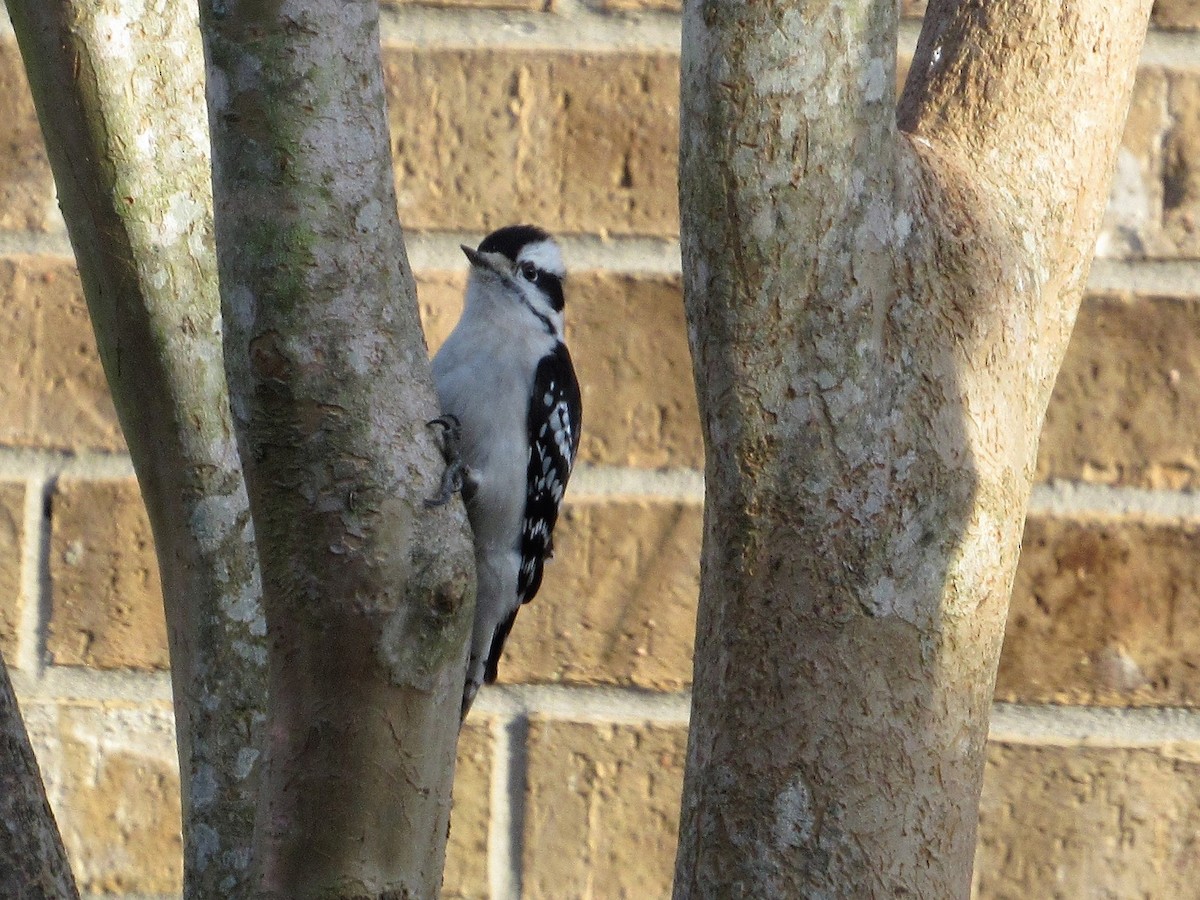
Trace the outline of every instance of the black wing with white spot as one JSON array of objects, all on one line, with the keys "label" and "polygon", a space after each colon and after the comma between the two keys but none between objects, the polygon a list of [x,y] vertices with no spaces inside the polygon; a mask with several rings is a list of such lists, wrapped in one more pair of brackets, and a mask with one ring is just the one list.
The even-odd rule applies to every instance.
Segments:
[{"label": "black wing with white spot", "polygon": [[[551,553],[552,535],[565,489],[572,470],[580,438],[581,416],[581,399],[579,387],[569,353],[565,345],[560,342],[553,352],[542,360],[536,371],[527,420],[530,452],[526,484],[527,493],[519,547],[518,597],[523,605],[533,599],[541,585],[544,561]],[[486,665],[485,680],[489,683],[494,681],[501,650],[515,618],[517,609],[496,630]]]}]

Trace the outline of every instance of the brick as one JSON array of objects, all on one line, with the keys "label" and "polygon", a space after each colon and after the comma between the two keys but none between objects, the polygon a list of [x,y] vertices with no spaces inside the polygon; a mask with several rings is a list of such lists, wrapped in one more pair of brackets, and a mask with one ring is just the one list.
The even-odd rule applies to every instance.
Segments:
[{"label": "brick", "polygon": [[[686,332],[679,278],[624,276],[591,271],[570,274],[568,285],[567,336],[582,387],[584,422],[579,459],[589,463],[650,468],[703,466],[703,446]],[[442,344],[461,312],[465,276],[431,272],[420,279],[419,290],[424,327],[433,352]]]},{"label": "brick", "polygon": [[1200,405],[1200,302],[1161,297],[1127,297],[1113,295],[1089,297],[1084,303],[1050,402],[1039,448],[1038,477],[1152,488],[1192,489],[1200,486],[1200,423],[1194,413]]},{"label": "brick", "polygon": [[70,260],[21,257],[0,258],[0,390],[0,445],[65,449],[124,450],[123,439],[98,356],[91,325],[74,264]]},{"label": "brick", "polygon": [[459,738],[449,838],[441,897],[445,900],[464,900],[489,897],[488,866],[488,840],[490,813],[492,746],[488,724],[473,718],[464,725]]},{"label": "brick", "polygon": [[1170,247],[1166,252],[1192,257],[1200,256],[1200,74],[1179,72],[1170,75],[1168,109],[1170,125],[1164,143],[1164,179],[1163,198],[1165,235]]},{"label": "brick", "polygon": [[53,664],[99,668],[163,669],[169,665],[160,580],[149,522],[134,478],[110,481],[61,480],[53,496],[50,555],[51,605],[46,648]]},{"label": "brick", "polygon": [[589,724],[533,719],[529,732],[522,895],[530,900],[566,898],[649,898],[670,897],[686,741],[685,726]]},{"label": "brick", "polygon": [[168,706],[135,706],[23,703],[23,711],[59,828],[82,894],[180,894],[182,875],[178,765],[175,753],[173,717]]},{"label": "brick", "polygon": [[483,231],[518,221],[533,221],[555,232],[673,235],[677,233],[678,55],[667,53],[573,53],[543,50],[411,50],[392,48],[384,54],[400,216],[409,229],[456,229]]},{"label": "brick", "polygon": [[555,534],[556,558],[547,565],[542,592],[519,614],[500,666],[500,681],[515,683],[619,684],[657,690],[678,690],[690,683],[698,590],[702,511],[698,504],[611,499],[607,501],[568,501]]},{"label": "brick", "polygon": [[[451,332],[462,312],[466,279],[465,270],[460,272],[426,271],[416,273],[418,304],[424,333],[430,356],[436,353]],[[573,305],[567,311],[567,316],[572,316],[574,312]]]},{"label": "brick", "polygon": [[991,745],[982,798],[973,897],[977,900],[1073,900],[1077,898],[1179,898],[1196,896],[1195,873],[1200,862],[1200,758],[1196,747],[1164,747],[1157,750]]},{"label": "brick", "polygon": [[1015,702],[1114,705],[1195,705],[1200,702],[1200,523],[1148,522],[1118,518],[1082,520],[1037,516],[1027,522],[998,674],[996,699]]},{"label": "brick", "polygon": [[21,610],[21,577],[25,489],[22,484],[13,482],[0,482],[0,651],[10,668],[16,664],[17,634]]},{"label": "brick", "polygon": [[60,222],[56,207],[53,179],[20,54],[15,44],[0,39],[0,109],[4,110],[5,123],[0,141],[0,229],[44,231]]},{"label": "brick", "polygon": [[1155,0],[1152,9],[1151,23],[1158,27],[1168,29],[1193,30],[1200,29],[1200,0]]}]

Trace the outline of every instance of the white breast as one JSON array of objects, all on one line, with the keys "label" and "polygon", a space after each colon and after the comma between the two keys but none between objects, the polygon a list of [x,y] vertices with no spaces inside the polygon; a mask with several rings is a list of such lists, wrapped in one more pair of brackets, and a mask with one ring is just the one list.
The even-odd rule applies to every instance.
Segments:
[{"label": "white breast", "polygon": [[554,337],[527,326],[523,321],[512,322],[490,316],[465,314],[432,362],[441,411],[458,417],[462,425],[462,456],[477,487],[468,509],[476,542],[494,552],[515,552],[526,496],[525,482],[529,455],[527,419],[530,392],[538,361],[554,347]]}]

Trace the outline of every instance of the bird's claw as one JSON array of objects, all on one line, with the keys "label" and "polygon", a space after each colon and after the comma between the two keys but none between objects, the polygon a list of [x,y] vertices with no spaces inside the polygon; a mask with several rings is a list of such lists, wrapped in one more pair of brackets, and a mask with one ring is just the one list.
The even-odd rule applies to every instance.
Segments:
[{"label": "bird's claw", "polygon": [[461,459],[459,446],[461,435],[461,421],[453,414],[446,414],[426,422],[427,427],[438,426],[442,428],[441,450],[447,465],[442,476],[437,497],[424,499],[424,508],[431,509],[444,505],[449,502],[453,495],[463,490],[468,469]]}]

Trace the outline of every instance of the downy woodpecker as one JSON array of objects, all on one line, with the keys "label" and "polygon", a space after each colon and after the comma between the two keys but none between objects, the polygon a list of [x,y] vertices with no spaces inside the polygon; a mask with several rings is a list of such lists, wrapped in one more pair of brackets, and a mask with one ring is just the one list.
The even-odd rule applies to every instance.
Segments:
[{"label": "downy woodpecker", "polygon": [[572,362],[564,341],[564,268],[559,247],[546,232],[529,224],[502,228],[487,236],[476,249],[462,247],[470,263],[464,310],[456,327],[436,355],[432,365],[442,416],[432,422],[442,426],[447,467],[439,496],[426,502],[431,506],[445,504],[456,489],[462,492],[473,533],[477,580],[476,608],[462,706],[464,718],[481,684],[494,682],[503,645],[521,605],[533,599],[541,584],[544,562],[552,552],[552,534],[580,440],[581,396]]}]

